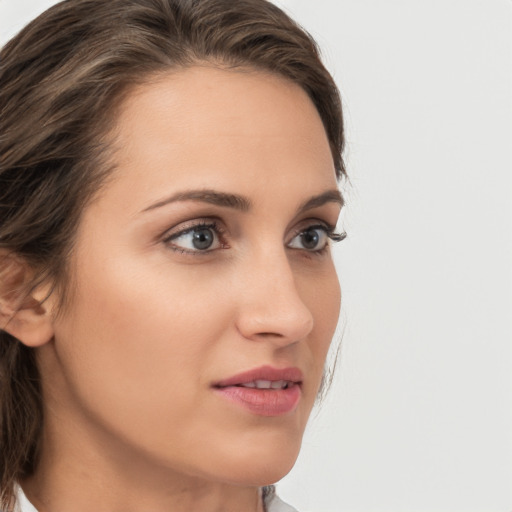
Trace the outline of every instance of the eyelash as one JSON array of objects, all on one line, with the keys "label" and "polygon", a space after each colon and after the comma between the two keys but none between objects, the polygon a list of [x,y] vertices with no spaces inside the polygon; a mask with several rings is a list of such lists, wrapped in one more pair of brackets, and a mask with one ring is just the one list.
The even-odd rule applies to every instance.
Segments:
[{"label": "eyelash", "polygon": [[293,240],[297,237],[303,235],[309,231],[319,230],[324,232],[328,240],[327,240],[325,244],[321,249],[313,250],[302,249],[306,254],[311,255],[322,255],[327,252],[330,246],[329,239],[332,243],[336,243],[342,241],[347,235],[345,232],[339,233],[335,231],[335,227],[327,224],[317,224],[319,223],[309,225],[302,229],[297,230],[294,234],[291,240]]},{"label": "eyelash", "polygon": [[[202,221],[191,225],[179,232],[170,234],[162,240],[171,250],[184,254],[189,254],[193,256],[200,256],[209,254],[215,250],[229,248],[228,244],[222,241],[222,237],[226,232],[216,221],[206,222]],[[172,241],[192,232],[201,230],[202,229],[208,229],[212,230],[219,241],[221,247],[215,249],[195,250],[190,250],[172,244]],[[312,230],[319,230],[323,231],[329,240],[333,243],[337,243],[345,239],[348,233],[344,232],[336,232],[335,227],[328,224],[320,223],[316,223],[305,227],[304,229],[300,229],[295,232],[291,240]],[[309,255],[323,255],[329,248],[331,244],[327,243],[320,249],[314,250],[301,249]]]},{"label": "eyelash", "polygon": [[[207,254],[217,249],[205,250],[204,251],[198,250],[188,250],[172,244],[171,241],[177,239],[189,233],[203,229],[210,229],[215,232],[217,238],[221,239],[225,231],[216,221],[206,222],[202,221],[192,225],[176,233],[172,233],[164,238],[163,241],[169,248],[176,252],[183,254],[190,254],[196,256]],[[221,243],[222,248],[228,248],[227,244]]]}]

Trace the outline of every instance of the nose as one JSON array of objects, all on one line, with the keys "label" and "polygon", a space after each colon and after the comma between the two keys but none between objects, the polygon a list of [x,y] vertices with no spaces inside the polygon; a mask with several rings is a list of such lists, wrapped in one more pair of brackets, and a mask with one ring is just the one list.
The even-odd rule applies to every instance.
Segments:
[{"label": "nose", "polygon": [[244,276],[239,280],[240,290],[236,322],[238,330],[246,339],[255,340],[267,340],[279,346],[284,346],[295,343],[305,338],[313,329],[314,319],[311,311],[305,303],[297,286],[296,279],[284,250],[278,254],[263,254],[245,269]]}]

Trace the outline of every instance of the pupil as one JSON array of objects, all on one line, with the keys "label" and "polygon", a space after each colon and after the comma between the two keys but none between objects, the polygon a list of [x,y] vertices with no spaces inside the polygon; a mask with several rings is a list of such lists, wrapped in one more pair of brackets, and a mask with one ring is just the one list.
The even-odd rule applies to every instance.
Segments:
[{"label": "pupil", "polygon": [[193,246],[197,249],[208,249],[212,244],[214,240],[213,234],[211,230],[207,228],[196,230],[193,234]]},{"label": "pupil", "polygon": [[302,235],[303,243],[304,247],[308,249],[313,249],[318,245],[319,239],[319,235],[317,231],[311,230],[312,231],[307,231]]}]

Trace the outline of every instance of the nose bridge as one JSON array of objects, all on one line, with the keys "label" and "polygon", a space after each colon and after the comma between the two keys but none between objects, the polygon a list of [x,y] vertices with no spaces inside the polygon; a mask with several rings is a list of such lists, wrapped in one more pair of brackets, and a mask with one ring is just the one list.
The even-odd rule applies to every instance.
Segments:
[{"label": "nose bridge", "polygon": [[305,337],[313,329],[313,315],[304,301],[297,286],[296,277],[291,266],[284,247],[271,249],[261,246],[247,262],[240,304],[238,323],[239,329],[246,338],[253,338],[270,337],[283,344],[296,342]]}]

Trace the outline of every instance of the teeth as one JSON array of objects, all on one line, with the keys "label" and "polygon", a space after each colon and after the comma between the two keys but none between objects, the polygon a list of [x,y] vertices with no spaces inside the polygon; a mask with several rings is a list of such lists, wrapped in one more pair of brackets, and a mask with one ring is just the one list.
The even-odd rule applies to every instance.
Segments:
[{"label": "teeth", "polygon": [[256,388],[261,389],[270,389],[271,387],[272,382],[267,380],[255,380]]},{"label": "teeth", "polygon": [[263,389],[287,389],[292,384],[288,381],[282,380],[277,381],[261,380],[255,380],[257,381],[248,382],[240,384],[241,387]]}]

